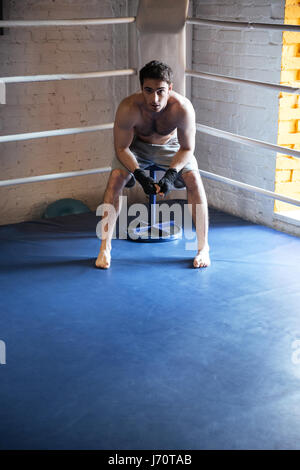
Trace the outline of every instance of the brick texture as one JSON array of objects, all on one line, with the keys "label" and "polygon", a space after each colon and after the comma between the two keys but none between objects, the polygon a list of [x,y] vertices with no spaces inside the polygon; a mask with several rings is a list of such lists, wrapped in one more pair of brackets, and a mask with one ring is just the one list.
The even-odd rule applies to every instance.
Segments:
[{"label": "brick texture", "polygon": [[[132,42],[134,25],[107,26],[5,29],[5,34],[0,37],[0,76],[6,76],[106,70],[134,65],[133,52],[136,48]],[[7,105],[0,105],[0,135],[90,125],[112,121],[118,103],[132,88],[137,79],[115,78],[17,84],[7,85]],[[285,70],[280,78],[282,42],[282,33],[274,31],[242,31],[206,26],[193,26],[193,43],[186,45],[192,49],[192,69],[250,79],[279,83],[280,79],[298,81],[298,71]],[[276,143],[278,130],[278,96],[277,92],[241,85],[223,84],[211,81],[191,78],[191,97],[196,110],[197,122],[250,137]],[[0,172],[3,179],[106,166],[110,163],[113,153],[112,132],[99,132],[1,144]],[[16,186],[0,189],[0,224],[39,218],[49,203],[64,197],[79,198],[94,210],[101,201],[108,175],[96,175],[70,179]],[[200,168],[270,190],[275,188],[275,156],[273,152],[251,148],[197,132],[197,156]],[[4,2],[4,19],[60,19],[135,15],[138,0],[15,0]],[[222,20],[283,23],[285,2],[278,0],[192,0],[192,16]],[[273,200],[223,184],[204,179],[210,206],[235,214],[255,222],[289,230],[286,225],[275,224],[273,217]],[[299,181],[299,169],[292,158],[287,158],[277,181],[281,184]],[[285,44],[290,58],[294,58],[294,33],[288,33]],[[295,109],[293,129],[299,126],[300,117]]]},{"label": "brick texture", "polygon": [[[0,76],[9,76],[109,70],[128,67],[128,30],[134,25],[105,25],[84,27],[6,28],[0,39]],[[118,102],[127,94],[129,78],[125,77],[13,84],[7,84],[7,105],[0,105],[0,135],[93,125],[113,121]],[[24,141],[1,144],[0,174],[2,179],[8,179],[36,175],[109,166],[113,153],[112,131],[90,133]],[[0,188],[0,223],[4,224],[39,218],[49,203],[61,198],[70,197],[83,200],[93,211],[102,200],[108,174],[100,174],[46,182]],[[4,19],[64,19],[127,16],[127,0],[71,0],[16,0],[4,3]]]},{"label": "brick texture", "polygon": [[[239,30],[208,26],[194,26],[193,37],[193,69],[196,70],[267,82],[280,83],[282,40],[282,33],[277,31]],[[278,92],[250,86],[226,84],[193,78],[192,83],[192,99],[196,112],[197,122],[213,127],[276,144],[278,131]],[[201,169],[273,191],[275,186],[276,153],[244,146],[197,132],[197,160]],[[209,1],[193,0],[193,16],[201,18],[235,21],[246,21],[266,23],[284,23],[284,2],[277,0],[239,0]],[[279,227],[278,223],[274,221],[274,201],[268,198],[209,180],[203,179],[207,193],[209,205],[218,209],[226,211],[257,223]],[[294,109],[295,119],[298,119],[298,110]],[[279,229],[295,230],[286,226]],[[287,177],[287,173],[283,173],[282,178]]]},{"label": "brick texture", "polygon": [[[279,103],[279,116],[278,143],[292,149],[300,148],[299,115],[300,117],[299,96],[285,93],[281,93]],[[300,33],[283,32],[283,38],[281,82],[286,85],[299,86],[299,79],[300,59],[299,55],[300,41]],[[288,160],[289,165],[294,164],[289,170],[289,178],[287,178],[284,162],[284,158],[278,158],[276,168],[276,183],[275,188],[276,192],[282,192],[296,199],[300,199],[300,185],[297,179],[298,158]],[[284,22],[287,24],[298,24],[300,19],[300,11],[299,2],[295,0],[287,0],[285,7],[285,17]],[[300,211],[300,207],[284,203],[280,201],[275,201],[275,211],[280,213],[284,212],[295,213]],[[286,175],[284,179],[282,175]]]}]

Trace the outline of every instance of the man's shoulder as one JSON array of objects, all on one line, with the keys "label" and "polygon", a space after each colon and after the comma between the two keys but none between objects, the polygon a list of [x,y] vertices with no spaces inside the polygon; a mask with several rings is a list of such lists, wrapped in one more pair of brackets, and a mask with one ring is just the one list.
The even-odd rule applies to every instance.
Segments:
[{"label": "man's shoulder", "polygon": [[138,98],[136,93],[132,95],[128,96],[121,101],[119,105],[116,113],[115,122],[122,126],[126,127],[130,127],[134,126],[139,119],[140,115],[140,107]]},{"label": "man's shoulder", "polygon": [[186,97],[176,92],[172,91],[170,98],[170,103],[175,113],[181,115],[185,115],[190,113],[194,113],[194,109],[192,104],[190,100]]},{"label": "man's shoulder", "polygon": [[141,93],[135,93],[126,97],[121,101],[118,108],[126,111],[137,111],[140,109],[141,103]]}]

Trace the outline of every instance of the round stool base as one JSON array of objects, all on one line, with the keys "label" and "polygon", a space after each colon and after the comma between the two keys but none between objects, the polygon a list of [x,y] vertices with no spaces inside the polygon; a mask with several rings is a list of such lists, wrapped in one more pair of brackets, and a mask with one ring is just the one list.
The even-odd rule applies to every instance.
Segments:
[{"label": "round stool base", "polygon": [[141,242],[167,242],[175,240],[182,237],[182,229],[172,221],[168,222],[158,223],[150,226],[146,223],[141,223],[139,227],[133,229],[129,229],[127,233],[127,239],[132,241]]}]

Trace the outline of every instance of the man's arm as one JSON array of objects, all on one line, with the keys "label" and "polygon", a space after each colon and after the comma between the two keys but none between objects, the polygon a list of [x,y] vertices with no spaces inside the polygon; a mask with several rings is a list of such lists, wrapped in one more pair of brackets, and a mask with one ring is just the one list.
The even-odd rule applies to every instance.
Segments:
[{"label": "man's arm", "polygon": [[132,142],[134,135],[134,126],[137,119],[137,111],[125,99],[120,105],[117,111],[114,127],[114,141],[116,154],[121,163],[133,174],[135,178],[141,185],[146,194],[156,194],[156,188],[154,180],[149,176],[146,175],[144,171],[139,168],[139,165],[133,153],[131,152],[129,147]]},{"label": "man's arm", "polygon": [[136,112],[130,104],[125,100],[120,103],[117,111],[114,124],[114,144],[116,153],[118,158],[121,162],[128,170],[129,172],[134,173],[135,170],[139,168],[138,162],[132,152],[130,151],[129,146],[131,145],[134,135],[134,128],[136,116]]},{"label": "man's arm", "polygon": [[182,110],[179,122],[177,128],[177,134],[180,147],[178,151],[174,156],[171,161],[170,168],[174,168],[178,172],[187,164],[194,154],[195,144],[196,125],[195,122],[195,112],[193,107],[191,103],[187,101],[187,103]]},{"label": "man's arm", "polygon": [[188,163],[193,156],[194,152],[196,127],[195,122],[195,113],[192,104],[188,101],[182,109],[181,107],[177,128],[177,134],[180,147],[178,151],[173,157],[169,168],[163,177],[158,183],[157,192],[160,196],[166,195],[173,189],[174,183],[178,176],[178,172]]}]

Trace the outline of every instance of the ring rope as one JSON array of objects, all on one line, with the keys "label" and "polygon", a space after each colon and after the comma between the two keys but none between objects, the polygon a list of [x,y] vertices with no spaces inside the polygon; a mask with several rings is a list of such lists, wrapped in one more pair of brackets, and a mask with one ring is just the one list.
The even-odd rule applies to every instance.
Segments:
[{"label": "ring rope", "polygon": [[136,21],[136,17],[114,17],[110,18],[81,19],[63,20],[0,20],[0,28],[23,27],[37,27],[60,26],[89,26],[111,24],[121,24],[132,23]]},{"label": "ring rope", "polygon": [[118,70],[95,72],[60,74],[39,75],[23,76],[1,77],[0,82],[9,83],[34,82],[60,80],[79,79],[98,78],[116,76],[123,76],[133,75],[138,72],[134,69],[120,69]]},{"label": "ring rope", "polygon": [[36,176],[5,180],[0,181],[0,187],[16,185],[30,183],[34,183],[43,181],[60,179],[73,177],[87,175],[107,172],[111,170],[111,167],[102,167],[104,168],[99,168],[86,170],[82,170],[69,172],[50,174]]},{"label": "ring rope", "polygon": [[284,92],[296,94],[300,94],[300,88],[297,88],[289,86],[257,81],[250,80],[232,77],[217,74],[213,74],[205,72],[199,72],[192,70],[186,70],[185,74],[188,76],[222,82],[237,83],[241,84],[258,86]]},{"label": "ring rope", "polygon": [[211,135],[218,137],[224,138],[228,140],[233,141],[249,146],[263,148],[270,150],[273,150],[279,153],[286,155],[293,156],[300,159],[300,151],[288,148],[262,141],[250,138],[215,128],[210,127],[202,124],[197,123],[196,126],[197,131],[198,131]]},{"label": "ring rope", "polygon": [[[0,27],[57,26],[92,25],[127,23],[135,23],[136,17],[126,17],[122,18],[110,18],[79,20],[52,20],[30,21],[0,21]],[[186,24],[217,26],[242,29],[262,29],[300,32],[300,26],[257,23],[232,22],[209,20],[194,18],[187,18]],[[55,130],[5,136],[0,136],[0,142],[5,142],[79,133],[109,129],[113,128],[113,123],[77,128]],[[9,83],[29,81],[61,80],[65,79],[86,78],[117,75],[132,74],[137,72],[132,69],[106,72],[100,72],[81,74],[68,74],[19,77],[8,77],[0,80]],[[242,136],[196,123],[196,127],[198,131],[241,143],[250,146],[262,147],[282,153],[287,153],[286,148]],[[57,179],[100,173],[110,171],[110,167],[77,171],[0,181],[0,186],[5,186]],[[207,178],[217,180],[253,192],[257,192],[269,197],[300,206],[300,201],[292,198],[214,174],[203,170],[199,170],[200,174]],[[240,79],[218,75],[208,74],[187,70],[186,75],[221,81],[245,83],[252,85],[263,86],[283,91],[294,93],[299,93],[299,89],[279,85]],[[288,149],[289,154],[300,158],[300,152],[292,149]]]},{"label": "ring rope", "polygon": [[[288,154],[297,158],[300,158],[300,151],[288,148],[258,140],[221,130],[197,123],[196,126],[197,131],[203,132],[214,136],[223,138],[250,146],[253,146],[275,151],[282,154]],[[34,139],[56,136],[67,135],[111,129],[115,126],[112,121],[111,123],[75,128],[58,129],[38,132],[17,134],[0,136],[0,143]]]},{"label": "ring rope", "polygon": [[0,143],[16,141],[27,140],[41,138],[56,136],[76,134],[88,132],[92,132],[102,130],[112,129],[114,127],[114,123],[106,123],[108,124],[95,125],[76,128],[57,129],[45,131],[29,133],[17,134],[12,135],[0,136]]},{"label": "ring rope", "polygon": [[[121,17],[117,18],[109,18],[87,19],[59,20],[0,20],[0,28],[9,27],[34,27],[57,26],[70,26],[93,25],[115,24],[128,23],[132,23],[136,21],[136,17]],[[191,17],[186,19],[186,24],[205,25],[243,29],[265,29],[283,31],[293,31],[300,32],[300,26],[293,25],[261,23],[243,22],[235,22],[194,18]]]},{"label": "ring rope", "polygon": [[300,200],[299,200],[280,194],[254,186],[244,183],[225,177],[209,172],[203,170],[199,170],[200,174],[206,178],[222,182],[229,185],[237,187],[252,192],[259,193],[267,197],[279,200],[285,202],[300,206]]},{"label": "ring rope", "polygon": [[[10,186],[29,183],[35,183],[39,182],[87,175],[109,172],[112,167],[104,167],[102,168],[97,168],[93,169],[59,173],[36,176],[5,180],[0,181],[0,187]],[[259,193],[267,197],[300,206],[300,201],[277,193],[234,180],[209,172],[203,170],[199,170],[202,177],[218,181],[252,192]]]},{"label": "ring rope", "polygon": [[224,21],[218,20],[214,20],[195,18],[189,17],[186,21],[187,24],[199,25],[214,26],[220,27],[242,29],[255,30],[270,30],[285,31],[289,31],[300,32],[300,26],[296,25],[264,23],[240,22]]}]

